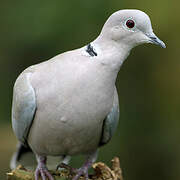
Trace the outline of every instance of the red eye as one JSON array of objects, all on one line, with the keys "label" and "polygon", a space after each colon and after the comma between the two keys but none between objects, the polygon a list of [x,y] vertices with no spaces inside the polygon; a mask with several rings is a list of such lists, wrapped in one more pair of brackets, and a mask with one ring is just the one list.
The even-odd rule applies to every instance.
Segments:
[{"label": "red eye", "polygon": [[131,20],[127,20],[126,22],[126,26],[129,28],[133,28],[135,26],[135,22],[134,21],[130,19]]}]

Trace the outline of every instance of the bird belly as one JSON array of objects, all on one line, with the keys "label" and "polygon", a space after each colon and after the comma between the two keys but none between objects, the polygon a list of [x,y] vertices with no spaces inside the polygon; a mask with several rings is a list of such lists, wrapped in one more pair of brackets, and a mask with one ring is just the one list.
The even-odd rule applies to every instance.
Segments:
[{"label": "bird belly", "polygon": [[48,65],[48,73],[39,69],[38,72],[33,74],[31,81],[36,93],[37,105],[37,110],[28,137],[28,142],[34,152],[43,155],[59,155],[70,154],[68,155],[87,153],[94,150],[98,147],[100,140],[102,131],[103,121],[111,109],[113,101],[115,84],[114,80],[115,78],[110,75],[100,66],[95,66],[92,61],[85,61],[78,63],[75,62],[72,67],[72,61],[71,66],[67,63],[59,67],[58,71],[54,72],[54,65]]},{"label": "bird belly", "polygon": [[[52,155],[54,156],[68,154],[68,155],[88,153],[94,151],[98,147],[100,140],[102,131],[103,121],[109,112],[112,106],[113,99],[113,95],[114,89],[112,92],[104,93],[95,91],[90,88],[85,91],[89,91],[87,95],[83,89],[79,92],[74,92],[74,95],[66,93],[61,96],[53,97],[49,98],[43,102],[37,102],[42,104],[36,105],[38,110],[35,116],[29,135],[28,142],[33,150],[35,152],[42,155]],[[61,100],[64,99],[64,101]]]}]

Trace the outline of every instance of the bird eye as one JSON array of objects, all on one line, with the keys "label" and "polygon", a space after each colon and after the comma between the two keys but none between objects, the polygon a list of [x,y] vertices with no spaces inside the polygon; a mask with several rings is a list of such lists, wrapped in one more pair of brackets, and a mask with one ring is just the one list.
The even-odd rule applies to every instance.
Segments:
[{"label": "bird eye", "polygon": [[131,29],[132,28],[135,26],[135,22],[131,19],[130,19],[126,21],[126,26]]}]

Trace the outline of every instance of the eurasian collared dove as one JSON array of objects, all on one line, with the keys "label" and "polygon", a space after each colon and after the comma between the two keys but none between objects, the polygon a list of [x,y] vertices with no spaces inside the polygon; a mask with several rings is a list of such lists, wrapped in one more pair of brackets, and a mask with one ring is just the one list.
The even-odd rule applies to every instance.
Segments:
[{"label": "eurasian collared dove", "polygon": [[165,45],[153,32],[149,17],[143,12],[139,10],[120,10],[111,15],[104,25],[100,34],[94,41],[81,48],[63,53],[49,60],[39,64],[31,66],[22,72],[15,82],[14,89],[12,111],[12,124],[14,132],[20,142],[16,156],[14,156],[12,164],[19,159],[22,153],[29,147],[35,153],[38,164],[35,173],[35,180],[40,176],[44,179],[54,180],[52,176],[48,171],[46,165],[46,158],[48,155],[53,156],[62,156],[67,157],[69,155],[83,154],[87,156],[87,160],[80,169],[77,170],[77,175],[72,179],[77,180],[82,174],[88,179],[88,169],[96,159],[97,155],[97,149],[101,146],[109,142],[117,126],[119,117],[119,107],[118,96],[115,84],[118,72],[123,62],[129,54],[131,49],[139,44],[148,43],[153,43],[165,48]]}]

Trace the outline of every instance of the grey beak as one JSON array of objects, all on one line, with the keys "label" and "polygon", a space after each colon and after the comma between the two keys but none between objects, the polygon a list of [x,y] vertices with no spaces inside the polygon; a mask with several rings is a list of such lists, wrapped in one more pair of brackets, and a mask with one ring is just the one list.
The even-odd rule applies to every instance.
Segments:
[{"label": "grey beak", "polygon": [[150,43],[158,45],[163,48],[167,48],[166,47],[165,43],[161,40],[153,33],[151,34],[146,34],[149,38]]}]

